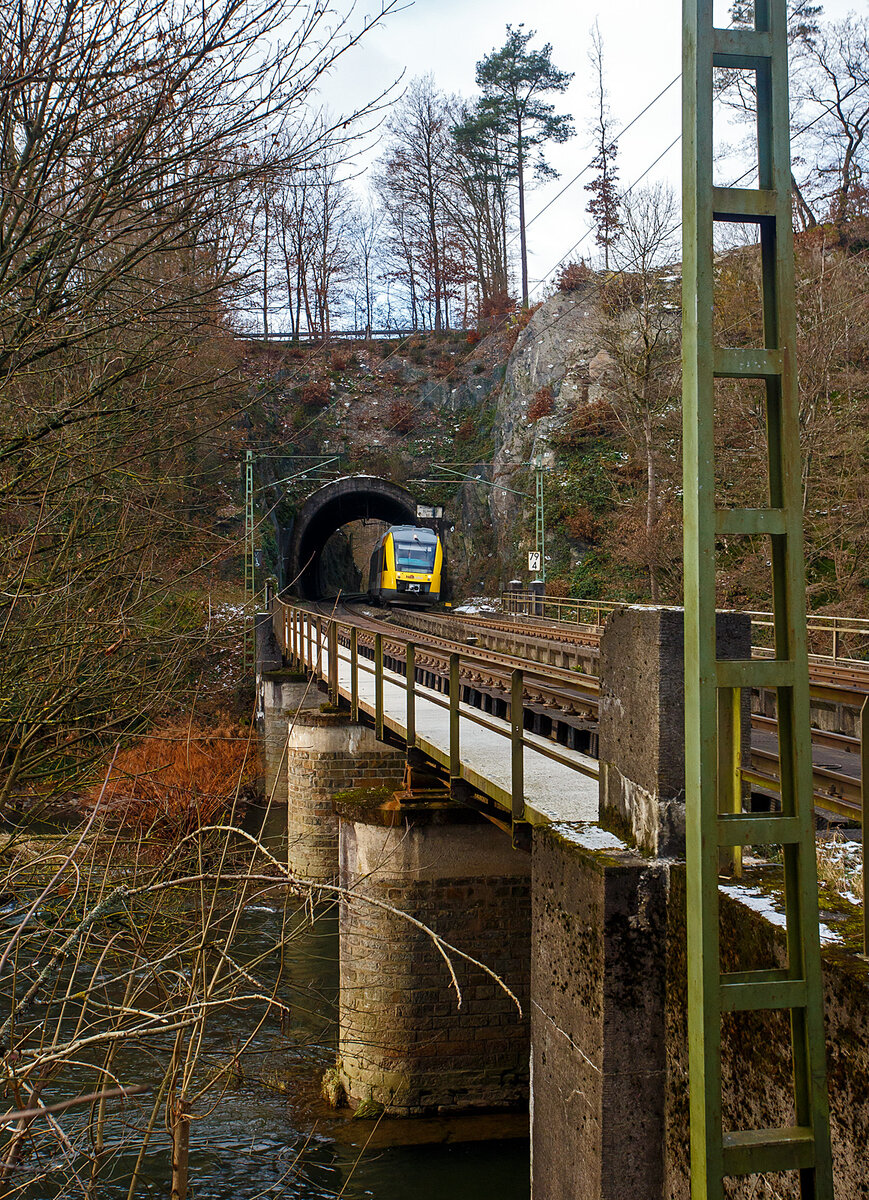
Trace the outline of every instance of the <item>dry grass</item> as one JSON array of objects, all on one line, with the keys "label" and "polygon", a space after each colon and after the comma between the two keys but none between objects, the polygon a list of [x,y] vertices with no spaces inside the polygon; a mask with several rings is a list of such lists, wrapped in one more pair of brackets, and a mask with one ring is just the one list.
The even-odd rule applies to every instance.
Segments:
[{"label": "dry grass", "polygon": [[[227,725],[212,729],[174,727],[159,730],[118,752],[105,795],[106,809],[127,824],[171,840],[215,819],[232,804],[235,797],[250,792],[259,770],[257,740],[239,726]],[[94,803],[100,790],[95,787],[88,800]]]},{"label": "dry grass", "polygon": [[817,843],[818,882],[848,899],[863,901],[862,848],[858,843],[848,841],[839,834],[835,833],[829,838]]}]

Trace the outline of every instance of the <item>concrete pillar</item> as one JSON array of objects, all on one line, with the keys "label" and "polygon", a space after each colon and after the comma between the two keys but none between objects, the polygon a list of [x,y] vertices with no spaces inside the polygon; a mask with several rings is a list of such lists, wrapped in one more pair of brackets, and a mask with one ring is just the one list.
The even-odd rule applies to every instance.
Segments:
[{"label": "concrete pillar", "polygon": [[[601,641],[600,762],[601,824],[609,828],[563,825],[535,831],[533,844],[532,929],[532,1200],[664,1200],[665,1171],[667,1071],[668,903],[670,876],[684,853],[684,694],[683,615],[680,609],[628,609],[619,610],[610,617]],[[718,614],[718,657],[750,657],[750,619],[739,614]]]},{"label": "concrete pillar", "polygon": [[[684,690],[683,610],[674,608],[658,609],[631,607],[613,612],[601,637],[600,666],[599,751],[600,763],[600,817],[602,825],[634,842],[643,852],[663,857],[684,854],[685,841]],[[724,659],[751,658],[750,618],[743,614],[722,612],[717,617],[717,657]],[[749,730],[749,693],[745,691],[743,729]]]},{"label": "concrete pillar", "polygon": [[[339,805],[341,884],[355,890],[356,897],[341,901],[340,942],[339,1069],[351,1105],[370,1100],[396,1115],[524,1107],[528,1093],[528,984],[530,949],[529,858],[512,847],[508,836],[472,812],[445,801],[418,805]],[[455,956],[451,957],[463,996],[459,1007],[446,963],[428,935],[396,913],[365,902],[367,898],[383,901],[436,930],[443,938],[496,971],[519,1000],[523,1013],[488,974]]]},{"label": "concrete pillar", "polygon": [[664,1125],[666,1082],[664,1019],[665,986],[666,872],[659,863],[652,865],[597,828],[561,826],[535,829],[533,842],[532,1007],[532,1200],[662,1200],[664,1175]]},{"label": "concrete pillar", "polygon": [[372,729],[352,722],[348,713],[303,709],[290,724],[287,742],[287,827],[289,868],[296,875],[320,881],[333,881],[338,875],[338,821],[333,808],[333,800],[340,793],[385,789],[393,791],[402,785],[405,768],[405,753],[378,742]]}]

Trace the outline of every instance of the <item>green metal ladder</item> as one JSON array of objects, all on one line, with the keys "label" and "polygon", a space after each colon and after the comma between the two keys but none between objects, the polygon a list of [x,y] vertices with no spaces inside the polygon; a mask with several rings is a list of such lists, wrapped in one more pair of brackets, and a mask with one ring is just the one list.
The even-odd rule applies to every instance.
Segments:
[{"label": "green metal ladder", "polygon": [[244,598],[245,602],[243,648],[243,664],[245,671],[254,664],[255,646],[253,602],[256,590],[255,553],[254,488],[253,451],[247,450],[245,456],[244,472],[245,480],[245,522],[244,545]]},{"label": "green metal ladder", "polygon": [[[799,1170],[802,1197],[833,1197],[826,1074],[814,832],[795,335],[786,12],[786,0],[755,0],[755,28],[714,28],[712,0],[684,0],[683,91],[683,366],[688,994],[692,1198],[721,1200],[726,1176]],[[785,1128],[724,1131],[722,1120],[721,1071],[721,1019],[723,1013],[774,1009],[790,1011],[795,1124]],[[754,844],[775,844],[783,847],[788,967],[722,975],[719,942],[719,852]],[[716,659],[715,537],[766,534],[771,544],[775,658],[728,661]],[[768,508],[715,508],[714,406],[716,377],[765,381],[768,443]],[[758,349],[717,348],[713,343],[713,222],[751,222],[758,226],[762,258],[764,346]],[[757,74],[757,188],[713,187],[713,67],[755,70]],[[781,762],[781,813],[743,813],[738,714],[742,688],[776,688]]]}]

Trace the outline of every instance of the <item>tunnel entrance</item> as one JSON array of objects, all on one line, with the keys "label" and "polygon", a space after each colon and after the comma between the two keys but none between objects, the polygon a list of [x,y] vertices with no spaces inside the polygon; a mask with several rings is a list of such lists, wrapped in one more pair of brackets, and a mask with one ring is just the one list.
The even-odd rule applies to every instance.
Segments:
[{"label": "tunnel entrance", "polygon": [[[360,590],[365,586],[367,571],[361,568],[366,543],[380,523],[380,530],[391,524],[417,524],[416,500],[406,489],[390,481],[370,476],[353,476],[334,481],[311,495],[296,516],[292,529],[285,565],[284,586],[290,592],[304,599],[316,599],[323,595],[335,595],[339,589]],[[355,589],[348,589],[350,580],[359,580]],[[335,537],[342,527],[352,525],[351,529]]]}]

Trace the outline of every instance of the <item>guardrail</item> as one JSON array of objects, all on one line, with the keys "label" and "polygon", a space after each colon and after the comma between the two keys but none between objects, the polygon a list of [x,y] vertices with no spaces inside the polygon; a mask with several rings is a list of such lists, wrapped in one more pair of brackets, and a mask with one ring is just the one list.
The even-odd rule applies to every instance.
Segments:
[{"label": "guardrail", "polygon": [[[869,671],[869,619],[809,613],[807,624],[810,654],[813,659],[862,668]],[[611,611],[623,606],[622,602],[555,597],[528,592],[508,592],[503,592],[501,600],[503,611],[511,615],[554,620],[560,622],[602,628]],[[747,615],[751,618],[753,651],[758,656],[772,653],[774,622],[773,613],[750,610]],[[653,607],[648,604],[636,607]]]},{"label": "guardrail", "polygon": [[[349,704],[351,718],[357,722],[363,715],[373,722],[376,736],[383,741],[387,732],[404,741],[408,750],[418,749],[448,773],[451,789],[462,780],[493,801],[510,819],[501,826],[508,831],[517,824],[546,821],[525,795],[525,750],[531,750],[596,780],[600,772],[596,762],[524,730],[525,675],[539,675],[540,665],[510,668],[510,689],[506,720],[491,716],[461,700],[463,667],[491,668],[492,656],[467,650],[443,651],[407,636],[369,632],[342,618],[323,616],[276,598],[270,599],[274,630],[286,662],[294,669],[308,671],[326,681],[330,701],[337,706],[343,700]],[[860,780],[818,766],[814,773],[816,806],[861,822],[865,830],[869,817],[869,745],[869,699],[862,700],[859,739],[854,739],[861,763]],[[463,718],[503,737],[510,747],[510,786],[505,788],[470,768],[461,758],[461,723]],[[418,700],[423,699],[449,711],[449,739],[447,752],[417,733]],[[753,749],[750,767],[740,769],[742,781],[773,793],[780,792],[780,764],[776,755]],[[385,714],[384,696],[387,685],[398,686],[407,694],[403,721]],[[418,665],[418,651],[441,663],[441,691],[424,681],[432,672]],[[364,674],[373,678],[373,698],[367,702],[361,695],[360,680]],[[864,953],[869,954],[869,910],[864,903]],[[869,896],[869,856],[863,856],[864,896]],[[611,611],[616,605],[574,602],[583,608]],[[341,679],[340,663],[350,665],[344,683]]]},{"label": "guardrail", "polygon": [[[530,750],[595,780],[599,775],[596,761],[524,729],[525,670],[516,666],[509,670],[510,689],[506,720],[495,717],[461,700],[462,676],[477,668],[491,668],[492,656],[464,649],[448,652],[422,644],[427,658],[440,662],[438,674],[417,664],[421,643],[409,637],[370,632],[345,619],[323,616],[276,598],[271,608],[276,638],[290,667],[310,671],[327,683],[330,702],[348,701],[351,719],[359,720],[361,713],[373,721],[376,736],[382,740],[387,730],[404,742],[409,750],[418,749],[448,773],[451,787],[463,780],[508,813],[512,824],[546,821],[525,795],[525,751]],[[481,774],[461,758],[461,720],[467,720],[504,738],[510,753],[510,787],[505,787]],[[447,751],[417,733],[418,703],[420,699],[449,711]],[[383,708],[386,685],[401,687],[407,696],[403,720],[388,716]],[[363,676],[373,678],[373,697],[367,701],[361,694],[360,682]],[[442,691],[426,682],[427,677],[438,677]],[[540,674],[540,666],[528,669],[528,675]],[[341,681],[341,662],[348,668]]]},{"label": "guardrail", "polygon": [[260,330],[253,332],[235,332],[234,336],[240,340],[263,341],[290,341],[303,345],[315,345],[337,341],[361,341],[402,339],[416,335],[427,336],[446,336],[459,333],[464,335],[468,330],[449,329],[438,331],[408,328],[404,329],[375,329],[331,330],[325,333],[305,331],[301,333],[281,331],[266,333]]}]

